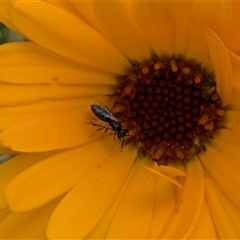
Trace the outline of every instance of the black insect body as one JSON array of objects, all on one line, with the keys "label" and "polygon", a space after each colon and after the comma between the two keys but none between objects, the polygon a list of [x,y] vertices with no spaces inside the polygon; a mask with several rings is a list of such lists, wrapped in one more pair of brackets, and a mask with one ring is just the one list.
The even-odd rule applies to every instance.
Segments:
[{"label": "black insect body", "polygon": [[[122,144],[121,148],[123,148],[124,144],[124,137],[129,136],[129,131],[126,129],[122,128],[122,124],[121,123],[107,107],[100,104],[92,104],[91,107],[91,109],[95,116],[99,118],[101,120],[108,123],[109,125],[110,126],[106,126],[105,125],[106,131],[111,128],[112,131],[114,131],[118,138],[118,139],[122,140]],[[103,128],[99,129],[100,130]]]},{"label": "black insect body", "polygon": [[118,122],[118,121],[115,117],[113,113],[105,106],[103,106],[99,104],[92,104],[91,107],[92,112],[101,120],[110,123],[108,122],[113,121]]}]

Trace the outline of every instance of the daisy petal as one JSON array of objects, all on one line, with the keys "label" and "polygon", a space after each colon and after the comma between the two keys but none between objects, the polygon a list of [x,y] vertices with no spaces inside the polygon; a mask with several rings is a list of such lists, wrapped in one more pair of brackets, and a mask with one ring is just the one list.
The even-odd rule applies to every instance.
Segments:
[{"label": "daisy petal", "polygon": [[145,39],[143,35],[139,31],[131,17],[128,13],[127,10],[121,2],[94,2],[94,11],[97,19],[99,23],[101,32],[129,59],[133,61],[143,62],[143,60],[149,60],[150,56],[150,52]]},{"label": "daisy petal", "polygon": [[200,156],[201,161],[211,177],[220,189],[240,208],[240,189],[239,191],[240,180],[239,171],[240,173],[239,152],[239,146],[234,146],[222,143],[217,141],[213,141],[211,145],[207,147],[206,153],[202,153]]},{"label": "daisy petal", "polygon": [[53,152],[47,152],[43,153],[30,153],[26,154],[26,153],[19,154],[13,157],[9,160],[3,164],[0,165],[0,209],[2,209],[6,207],[7,203],[5,195],[5,190],[10,181],[16,176],[23,171],[29,167],[49,156],[53,154]]},{"label": "daisy petal", "polygon": [[157,2],[144,1],[140,2],[136,2],[132,3],[132,12],[139,27],[143,32],[148,40],[151,47],[158,56],[162,58],[162,55],[166,55],[171,56],[173,53],[173,48],[175,39],[174,28],[175,24],[173,14],[170,3],[166,2]]},{"label": "daisy petal", "polygon": [[[125,180],[129,174],[132,165],[133,165],[136,155],[136,150],[130,150],[131,146],[124,146],[123,152],[115,152],[90,172],[77,184],[75,188],[71,190],[59,205],[51,217],[47,230],[47,236],[52,239],[67,238],[69,239],[73,238],[81,239],[87,235],[94,227],[102,217],[120,190]],[[72,219],[77,223],[79,224],[72,224]]]},{"label": "daisy petal", "polygon": [[[228,52],[231,60],[232,66],[232,70],[233,74],[232,76],[233,82],[233,86],[234,90],[239,92],[240,90],[240,83],[239,79],[240,75],[240,56],[236,54],[228,49]],[[238,95],[237,96],[239,100],[240,98],[240,96]],[[232,104],[232,100],[231,98],[231,102]]]},{"label": "daisy petal", "polygon": [[[132,171],[124,185],[119,195],[98,224],[91,232],[90,234],[86,236],[86,239],[106,238],[110,239],[110,235],[115,238],[119,239],[125,235],[125,239],[130,239],[129,234],[136,237],[134,239],[141,239],[145,236],[146,239],[157,239],[159,233],[165,229],[166,219],[170,219],[175,203],[175,188],[169,181],[162,181],[162,179],[155,175],[148,175],[144,168],[144,164],[140,163],[137,169],[132,169]],[[129,222],[134,220],[134,228],[130,228]],[[141,204],[141,209],[136,207]],[[119,232],[119,226],[121,226],[121,230]],[[149,204],[144,205],[147,201]],[[136,220],[137,217],[142,217]],[[140,229],[143,224],[143,228],[139,230]],[[137,197],[141,195],[141,198]]]},{"label": "daisy petal", "polygon": [[175,38],[174,55],[179,56],[185,55],[187,47],[187,35],[186,35],[188,27],[189,22],[189,18],[191,14],[195,1],[173,1],[175,2],[171,2],[171,7],[173,10],[173,15],[175,22]]},{"label": "daisy petal", "polygon": [[156,181],[154,187],[154,203],[151,220],[146,238],[147,239],[157,239],[161,232],[165,232],[164,231],[166,227],[166,223],[167,221],[171,221],[172,215],[176,202],[176,188],[171,182],[163,181],[162,180],[162,179],[157,176],[155,176]]},{"label": "daisy petal", "polygon": [[214,223],[212,218],[211,213],[205,199],[205,201],[203,203],[202,210],[201,210],[199,218],[192,233],[191,234],[188,238],[189,239],[219,239],[218,235],[217,235]]},{"label": "daisy petal", "polygon": [[176,168],[176,167],[161,165],[159,167],[159,171],[164,174],[170,176],[179,176],[186,177],[186,173],[185,172],[181,170]]},{"label": "daisy petal", "polygon": [[160,177],[172,183],[176,186],[180,188],[182,188],[182,186],[174,179],[175,178],[171,176],[171,177],[166,176],[166,175],[161,173],[159,168],[158,166],[154,166],[154,168],[150,168],[145,166],[143,167],[145,168],[150,171],[150,172],[155,174]]},{"label": "daisy petal", "polygon": [[209,176],[205,178],[206,193],[206,197],[207,203],[211,212],[212,217],[216,228],[220,237],[220,239],[239,239],[240,233],[239,223],[240,221],[240,208],[238,207],[230,200],[224,195],[214,183],[210,176]]},{"label": "daisy petal", "polygon": [[221,142],[233,145],[238,146],[240,145],[240,137],[239,137],[230,130],[228,129],[221,129],[221,131],[217,132],[214,136],[214,138]]},{"label": "daisy petal", "polygon": [[97,71],[90,68],[89,69],[65,58],[34,43],[28,42],[24,42],[22,43],[11,43],[0,46],[0,55],[4,60],[1,65],[0,79],[1,82],[16,83],[22,83],[20,84],[28,83],[32,84],[37,83],[53,83],[57,81],[60,83],[73,84],[79,84],[88,85],[95,84],[99,85],[104,84],[108,85],[117,83],[114,75],[109,73]]},{"label": "daisy petal", "polygon": [[94,96],[96,97],[100,96],[104,96],[112,94],[112,87],[110,84],[109,86],[98,84],[100,85],[67,85],[59,83],[58,78],[55,78],[51,84],[25,84],[21,85],[21,91],[19,91],[19,84],[14,84],[0,83],[1,92],[0,97],[0,106],[7,106],[25,104],[31,104],[34,102],[48,100],[53,100],[51,101],[62,99],[75,99],[79,98],[79,102],[82,97],[90,97]]},{"label": "daisy petal", "polygon": [[237,90],[235,89],[237,88],[233,89],[231,101],[229,105],[228,104],[228,109],[231,110],[240,110],[240,87],[239,90]]},{"label": "daisy petal", "polygon": [[73,15],[77,16],[78,17],[79,17],[79,13],[76,10],[72,5],[70,2],[66,1],[56,1],[46,0],[47,3],[51,4],[60,8],[66,11],[67,11]]},{"label": "daisy petal", "polygon": [[[47,158],[27,169],[13,179],[6,188],[6,198],[12,210],[18,212],[29,211],[46,203],[60,195],[68,191],[85,175],[98,165],[108,156],[113,152],[113,149],[108,147],[112,145],[112,137],[110,136],[103,142],[98,141],[70,150],[60,152]],[[119,145],[116,145],[117,151],[119,151]],[[35,194],[35,189],[38,189],[38,194]],[[95,151],[98,151],[97,158]]]},{"label": "daisy petal", "polygon": [[[11,2],[12,6],[9,10],[12,18],[16,27],[25,33],[28,38],[33,40],[43,46],[78,63],[99,69],[103,69],[112,72],[122,74],[126,73],[126,69],[131,67],[126,58],[114,47],[99,33],[77,17],[62,9],[40,0],[32,2],[19,2],[17,1]],[[65,34],[69,32],[69,26],[75,30],[73,39],[72,34]],[[41,14],[36,14],[40,12],[44,13],[44,21]]]},{"label": "daisy petal", "polygon": [[1,210],[0,211],[0,226],[2,222],[11,214],[11,210],[7,207]]},{"label": "daisy petal", "polygon": [[238,31],[235,31],[240,28],[240,20],[239,16],[240,8],[240,2],[238,1],[230,1],[232,6],[232,14],[231,21],[223,39],[225,44],[233,51],[239,54],[240,52],[240,48],[239,44],[240,40],[240,35]]},{"label": "daisy petal", "polygon": [[231,111],[226,111],[224,118],[224,126],[235,134],[239,137],[240,137],[240,112],[236,110],[237,111],[233,110],[229,110]]},{"label": "daisy petal", "polygon": [[[35,121],[48,118],[56,117],[60,118],[70,114],[79,115],[85,116],[90,114],[90,105],[96,101],[96,96],[92,98],[76,99],[64,99],[55,101],[47,99],[35,103],[24,105],[5,107],[0,108],[0,121],[1,123],[0,130],[3,130],[13,126],[27,122]],[[97,99],[102,102],[106,102],[106,97],[98,97]]]},{"label": "daisy petal", "polygon": [[81,17],[83,19],[91,26],[98,30],[99,30],[99,23],[96,17],[93,6],[94,6],[94,1],[80,1],[70,0],[71,3],[76,10],[77,10]]},{"label": "daisy petal", "polygon": [[[144,180],[145,176],[149,173],[144,168],[144,162],[142,161],[131,175],[127,184],[122,190],[123,192],[120,193],[120,202],[115,213],[112,221],[106,238],[109,239],[145,239],[149,229],[153,212],[155,200],[155,187],[156,181],[155,176]],[[134,227],[128,224],[130,222],[135,222]],[[121,231],[119,231],[119,226],[121,226]],[[129,215],[129,208],[131,211]]]},{"label": "daisy petal", "polygon": [[0,225],[0,238],[3,239],[46,239],[45,231],[47,226],[48,220],[55,208],[61,199],[62,198],[58,198],[50,203],[41,208],[36,209],[36,210],[24,213],[11,213]]},{"label": "daisy petal", "polygon": [[4,23],[7,26],[11,29],[20,34],[21,34],[15,26],[9,14],[9,9],[11,8],[10,3],[11,2],[5,1],[0,1],[0,22]]},{"label": "daisy petal", "polygon": [[218,94],[220,95],[223,105],[224,106],[228,105],[230,101],[232,93],[232,72],[230,60],[227,49],[225,47],[221,40],[212,30],[208,29],[206,29],[206,36],[211,56],[213,62],[216,79],[217,84],[216,85]]},{"label": "daisy petal", "polygon": [[91,126],[89,126],[82,122],[83,116],[73,115],[65,116],[60,118],[56,118],[56,117],[39,120],[34,121],[16,125],[1,132],[0,135],[0,139],[3,145],[17,151],[28,152],[38,152],[73,147],[84,143],[89,141],[89,136],[92,130]]},{"label": "daisy petal", "polygon": [[225,1],[213,2],[208,2],[196,1],[194,5],[189,18],[187,34],[187,40],[186,38],[187,45],[186,58],[198,60],[196,61],[201,62],[209,57],[209,49],[206,41],[205,34],[205,29],[208,28],[212,29],[218,36],[222,37],[229,25],[231,17],[231,6],[230,2]]},{"label": "daisy petal", "polygon": [[[186,174],[187,172],[187,177],[185,181],[184,189],[181,191],[176,204],[175,209],[169,222],[163,232],[158,238],[165,239],[184,239],[188,237],[193,230],[198,219],[202,206],[204,199],[204,178],[201,165],[197,157],[193,157],[187,165]],[[195,196],[194,198],[191,196]]]}]

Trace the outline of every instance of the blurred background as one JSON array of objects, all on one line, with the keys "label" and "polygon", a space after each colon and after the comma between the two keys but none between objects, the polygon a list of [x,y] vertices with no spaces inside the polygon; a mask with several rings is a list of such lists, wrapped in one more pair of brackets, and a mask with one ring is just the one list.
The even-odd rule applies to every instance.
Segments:
[{"label": "blurred background", "polygon": [[3,24],[0,21],[0,44],[3,44],[7,42],[26,41],[25,40],[22,36],[21,36],[18,34],[14,32],[8,28]]}]

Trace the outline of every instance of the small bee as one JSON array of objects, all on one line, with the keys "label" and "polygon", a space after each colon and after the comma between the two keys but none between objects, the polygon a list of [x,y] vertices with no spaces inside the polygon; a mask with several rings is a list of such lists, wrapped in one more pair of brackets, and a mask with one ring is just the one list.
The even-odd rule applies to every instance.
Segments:
[{"label": "small bee", "polygon": [[117,136],[119,140],[122,140],[122,144],[121,148],[123,148],[124,144],[124,137],[129,136],[129,131],[126,129],[122,128],[122,124],[121,123],[107,107],[102,105],[103,104],[92,104],[91,107],[91,109],[95,116],[101,120],[109,124],[105,124],[98,121],[93,121],[91,125],[100,126],[100,130],[105,128],[106,129],[105,132],[109,129],[109,130],[114,131]]}]

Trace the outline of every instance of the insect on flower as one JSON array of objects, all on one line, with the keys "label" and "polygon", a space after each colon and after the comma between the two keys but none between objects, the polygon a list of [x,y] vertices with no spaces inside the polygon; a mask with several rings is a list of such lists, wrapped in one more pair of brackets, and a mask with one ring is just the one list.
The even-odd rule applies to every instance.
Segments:
[{"label": "insect on flower", "polygon": [[96,120],[92,120],[91,123],[91,124],[95,126],[99,126],[100,128],[95,131],[98,131],[103,129],[107,129],[105,131],[106,133],[108,129],[109,130],[114,131],[117,136],[119,140],[122,140],[122,144],[121,148],[123,148],[124,144],[124,138],[127,136],[129,136],[129,132],[127,129],[123,128],[121,122],[116,118],[111,110],[110,110],[105,106],[101,104],[92,104],[91,107],[91,109],[94,114],[97,118],[101,120],[101,121]]}]

